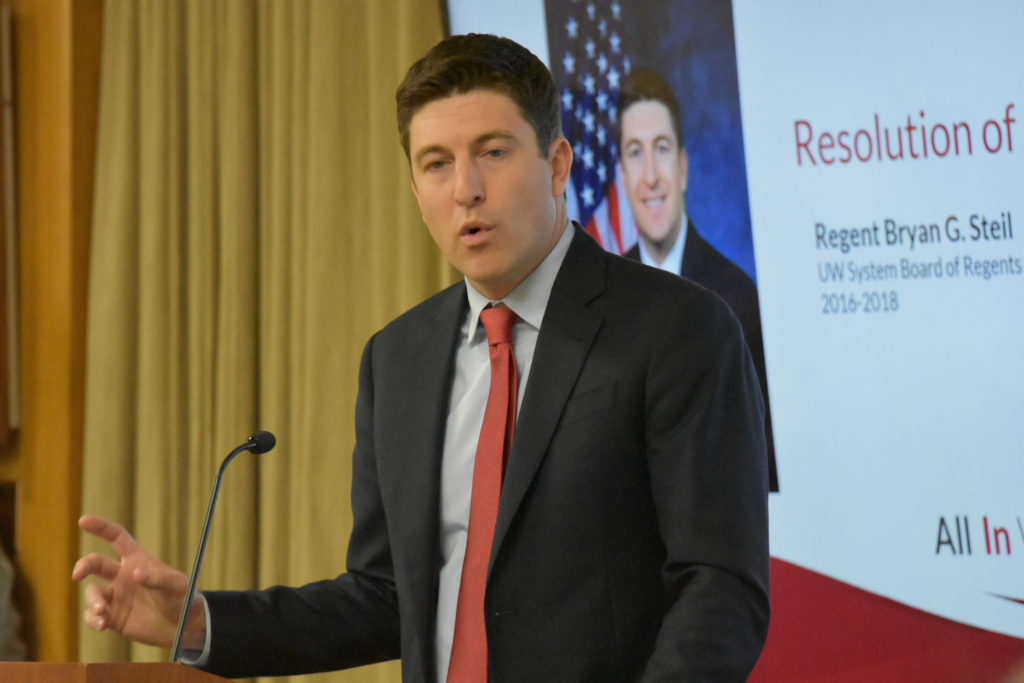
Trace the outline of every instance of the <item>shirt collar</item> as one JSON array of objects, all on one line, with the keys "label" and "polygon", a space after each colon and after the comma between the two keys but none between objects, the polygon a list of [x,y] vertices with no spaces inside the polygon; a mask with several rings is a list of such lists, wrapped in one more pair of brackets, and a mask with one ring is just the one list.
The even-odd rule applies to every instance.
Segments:
[{"label": "shirt collar", "polygon": [[467,333],[468,340],[472,340],[477,332],[480,312],[489,304],[502,303],[516,313],[519,318],[539,330],[555,279],[573,238],[574,230],[572,223],[567,223],[558,241],[538,266],[502,300],[491,300],[477,291],[467,279],[465,280],[470,312],[470,318]]}]

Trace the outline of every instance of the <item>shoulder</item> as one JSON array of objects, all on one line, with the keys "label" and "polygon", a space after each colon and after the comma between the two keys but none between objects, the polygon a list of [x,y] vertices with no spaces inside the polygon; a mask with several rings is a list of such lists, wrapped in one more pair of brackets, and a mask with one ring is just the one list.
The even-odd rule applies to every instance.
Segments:
[{"label": "shoulder", "polygon": [[615,317],[661,319],[696,315],[720,309],[725,305],[720,298],[701,284],[607,251],[582,230],[577,229],[577,234],[556,280],[553,298],[563,297],[576,303]]},{"label": "shoulder", "polygon": [[743,270],[704,239],[691,222],[688,228],[681,275],[717,290],[732,291],[756,292],[756,287],[751,277]]},{"label": "shoulder", "polygon": [[375,360],[374,365],[397,358],[404,358],[420,354],[429,349],[432,354],[446,354],[445,348],[453,343],[467,304],[464,282],[460,280],[401,314],[381,328],[369,340],[364,351],[364,362],[372,355]]},{"label": "shoulder", "polygon": [[457,316],[464,308],[466,304],[465,282],[459,280],[399,315],[383,327],[377,334],[386,336],[405,335],[437,324],[441,321],[449,322],[452,316]]},{"label": "shoulder", "polygon": [[718,338],[737,335],[740,325],[730,306],[717,294],[698,282],[612,254],[607,254],[607,287],[603,304],[609,321],[632,326],[639,335],[646,334],[661,337],[681,335],[691,338]]}]

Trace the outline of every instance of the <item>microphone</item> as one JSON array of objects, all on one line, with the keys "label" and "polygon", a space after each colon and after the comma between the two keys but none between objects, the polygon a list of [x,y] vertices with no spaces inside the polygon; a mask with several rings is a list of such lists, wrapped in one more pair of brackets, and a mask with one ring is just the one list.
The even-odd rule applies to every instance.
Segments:
[{"label": "microphone", "polygon": [[273,449],[276,444],[276,437],[270,431],[258,431],[250,436],[245,442],[231,451],[221,464],[214,480],[211,496],[208,505],[195,559],[193,564],[184,602],[179,619],[176,636],[171,651],[170,662],[177,662],[180,657],[181,643],[184,633],[196,587],[197,579],[202,561],[210,529],[213,513],[224,472],[229,463],[241,452],[250,451],[255,454],[263,454]]}]

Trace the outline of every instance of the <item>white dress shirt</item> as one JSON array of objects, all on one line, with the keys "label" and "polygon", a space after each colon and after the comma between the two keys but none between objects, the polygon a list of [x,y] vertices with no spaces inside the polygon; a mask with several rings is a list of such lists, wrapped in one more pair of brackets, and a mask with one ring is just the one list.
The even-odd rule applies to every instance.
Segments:
[{"label": "white dress shirt", "polygon": [[[495,303],[482,295],[466,281],[469,310],[463,322],[456,355],[442,461],[440,501],[440,539],[441,567],[437,608],[435,650],[438,682],[446,680],[454,630],[456,608],[467,537],[475,454],[489,391],[490,377],[489,349],[485,331],[479,321],[480,312],[489,304]],[[537,338],[555,278],[571,242],[574,231],[568,223],[558,242],[533,272],[500,302],[518,315],[513,331],[513,342],[518,380],[517,405],[521,405],[528,379]]]}]

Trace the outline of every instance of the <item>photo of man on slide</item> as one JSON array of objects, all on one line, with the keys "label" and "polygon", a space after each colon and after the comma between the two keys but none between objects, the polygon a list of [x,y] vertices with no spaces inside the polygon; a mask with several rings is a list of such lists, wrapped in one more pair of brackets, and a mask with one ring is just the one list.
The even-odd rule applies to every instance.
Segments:
[{"label": "photo of man on slide", "polygon": [[680,106],[670,86],[654,69],[637,68],[622,80],[618,102],[619,169],[639,235],[639,241],[625,253],[626,257],[685,277],[709,289],[725,299],[740,321],[757,370],[766,406],[766,437],[768,446],[770,490],[778,491],[778,483],[772,436],[757,286],[748,275],[703,238],[686,212],[686,195],[689,168]]}]

